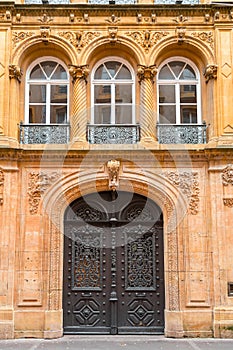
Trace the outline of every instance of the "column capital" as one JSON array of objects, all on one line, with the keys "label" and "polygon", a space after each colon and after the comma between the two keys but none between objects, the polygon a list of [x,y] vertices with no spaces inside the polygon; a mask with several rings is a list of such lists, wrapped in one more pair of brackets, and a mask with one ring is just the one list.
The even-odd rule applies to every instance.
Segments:
[{"label": "column capital", "polygon": [[141,83],[142,80],[148,79],[152,81],[153,83],[153,80],[157,73],[157,69],[156,65],[144,66],[146,65],[138,65],[138,70],[137,74],[139,79],[139,83]]},{"label": "column capital", "polygon": [[87,78],[89,74],[89,72],[88,65],[74,65],[70,64],[69,67],[69,72],[73,79],[73,81],[79,80],[83,79],[87,84]]},{"label": "column capital", "polygon": [[10,64],[9,67],[9,77],[10,79],[14,78],[18,80],[20,82],[21,82],[21,78],[23,73],[22,72],[21,68],[20,67],[16,65]]}]

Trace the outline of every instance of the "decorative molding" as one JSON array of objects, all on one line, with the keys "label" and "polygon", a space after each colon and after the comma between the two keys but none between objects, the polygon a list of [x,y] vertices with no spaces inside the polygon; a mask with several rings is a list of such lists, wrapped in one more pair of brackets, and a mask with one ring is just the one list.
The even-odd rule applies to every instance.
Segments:
[{"label": "decorative molding", "polygon": [[144,48],[146,53],[148,52],[150,48],[151,48],[165,36],[166,36],[170,33],[163,31],[158,31],[152,32],[148,30],[141,32],[140,31],[128,32],[124,33],[128,36],[132,37],[138,44]]},{"label": "decorative molding", "polygon": [[16,79],[20,82],[21,82],[21,78],[23,73],[22,72],[22,71],[20,67],[16,65],[10,64],[9,67],[9,78],[12,79],[12,78]]},{"label": "decorative molding", "polygon": [[215,47],[214,46],[214,42],[213,33],[211,32],[192,32],[191,35],[192,36],[197,38],[200,39],[200,40],[205,42],[210,45],[211,48]]},{"label": "decorative molding", "polygon": [[176,30],[177,41],[179,45],[180,44],[183,43],[185,38],[186,32],[186,27],[184,27],[180,26],[182,27],[177,27]]},{"label": "decorative molding", "polygon": [[4,204],[3,203],[3,197],[4,181],[4,173],[1,169],[0,171],[0,205]]},{"label": "decorative molding", "polygon": [[157,69],[156,65],[147,66],[143,65],[138,65],[138,68],[137,75],[139,79],[139,83],[141,83],[141,81],[145,79],[150,79],[153,83],[153,80],[157,73]]},{"label": "decorative molding", "polygon": [[189,210],[190,214],[195,215],[198,213],[199,201],[200,203],[199,195],[200,191],[199,187],[198,174],[197,172],[178,172],[168,171],[166,172],[165,173],[165,177],[174,185],[179,188],[188,200],[189,204]]},{"label": "decorative molding", "polygon": [[5,65],[4,67],[3,63],[0,62],[0,79],[5,73]]},{"label": "decorative molding", "polygon": [[118,188],[119,184],[119,175],[120,165],[120,161],[115,160],[111,160],[107,162],[107,167],[109,178],[109,189],[114,191]]},{"label": "decorative molding", "polygon": [[47,172],[33,172],[29,173],[28,189],[29,205],[29,210],[32,215],[33,215],[37,214],[39,205],[41,198],[48,188],[56,181],[57,181],[60,176],[61,175],[57,172],[45,173]]},{"label": "decorative molding", "polygon": [[179,16],[173,19],[172,20],[176,23],[180,25],[186,23],[184,22],[188,22],[188,18],[183,16],[184,15],[179,15]]},{"label": "decorative molding", "polygon": [[223,198],[224,207],[225,206],[226,206],[230,208],[233,208],[233,198]]},{"label": "decorative molding", "polygon": [[49,16],[45,13],[41,16],[43,17],[38,18],[38,21],[44,24],[46,24],[53,21],[53,18]]},{"label": "decorative molding", "polygon": [[221,68],[221,74],[226,78],[227,78],[231,75],[232,69],[231,65],[226,62],[226,64],[225,62]]},{"label": "decorative molding", "polygon": [[206,80],[206,83],[208,83],[210,79],[216,79],[217,77],[217,70],[218,66],[213,64],[208,64],[205,69],[203,74]]},{"label": "decorative molding", "polygon": [[111,24],[115,24],[121,21],[120,17],[116,17],[113,13],[111,16],[111,17],[108,18],[104,21]]},{"label": "decorative molding", "polygon": [[211,17],[210,14],[205,14],[204,18],[205,22],[209,22]]},{"label": "decorative molding", "polygon": [[117,40],[117,34],[118,28],[116,27],[108,27],[109,39],[110,42],[116,42]]},{"label": "decorative molding", "polygon": [[231,164],[229,164],[222,172],[222,180],[223,186],[233,185],[233,165]]},{"label": "decorative molding", "polygon": [[21,31],[19,32],[14,32],[12,33],[13,37],[12,42],[13,40],[13,47],[17,46],[20,42],[25,40],[30,37],[34,35],[36,33],[30,32],[25,32]]},{"label": "decorative molding", "polygon": [[69,65],[69,72],[73,79],[73,82],[77,80],[81,80],[82,78],[87,84],[87,78],[89,74],[89,72],[88,65]]},{"label": "decorative molding", "polygon": [[48,27],[41,27],[40,29],[40,33],[42,40],[42,41],[47,42],[49,41],[50,33],[50,28]]},{"label": "decorative molding", "polygon": [[70,42],[77,50],[78,53],[80,53],[83,48],[92,41],[96,38],[100,36],[100,33],[98,32],[91,32],[93,31],[83,32],[80,31],[76,32],[67,31],[65,32],[59,32],[58,35],[64,38]]}]

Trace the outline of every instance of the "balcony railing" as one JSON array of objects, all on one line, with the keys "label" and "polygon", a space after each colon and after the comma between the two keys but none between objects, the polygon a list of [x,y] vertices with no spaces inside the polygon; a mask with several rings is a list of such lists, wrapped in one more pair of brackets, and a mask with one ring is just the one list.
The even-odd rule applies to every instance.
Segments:
[{"label": "balcony railing", "polygon": [[157,132],[158,140],[160,144],[205,144],[206,142],[206,131],[207,127],[205,123],[201,124],[203,125],[175,125],[161,124],[157,124]]},{"label": "balcony railing", "polygon": [[24,124],[20,123],[20,143],[23,144],[68,144],[70,137],[70,124],[52,124],[48,125],[38,124]]},{"label": "balcony railing", "polygon": [[87,125],[87,139],[90,144],[136,144],[140,139],[140,129],[139,125]]},{"label": "balcony railing", "polygon": [[45,5],[52,4],[70,4],[70,0],[46,0],[48,1],[44,0],[45,1],[41,0],[25,0],[25,4],[41,4]]}]

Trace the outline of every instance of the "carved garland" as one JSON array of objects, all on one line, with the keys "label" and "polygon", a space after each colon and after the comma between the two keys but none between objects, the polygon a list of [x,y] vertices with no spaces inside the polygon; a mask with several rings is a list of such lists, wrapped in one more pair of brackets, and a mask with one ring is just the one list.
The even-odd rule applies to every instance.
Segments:
[{"label": "carved garland", "polygon": [[33,215],[37,214],[40,201],[42,196],[51,184],[55,182],[60,176],[60,174],[56,172],[49,173],[41,172],[31,172],[29,175],[28,187],[29,205],[29,210],[32,215]]},{"label": "carved garland", "polygon": [[179,173],[171,171],[169,171],[165,173],[166,178],[174,185],[179,188],[189,201],[189,210],[190,214],[195,215],[198,213],[198,208],[200,200],[199,197],[200,190],[199,188],[198,173],[196,172],[191,172],[193,173],[187,172]]},{"label": "carved garland", "polygon": [[2,170],[0,170],[0,205],[4,204],[3,203],[3,196],[4,180],[4,174]]}]

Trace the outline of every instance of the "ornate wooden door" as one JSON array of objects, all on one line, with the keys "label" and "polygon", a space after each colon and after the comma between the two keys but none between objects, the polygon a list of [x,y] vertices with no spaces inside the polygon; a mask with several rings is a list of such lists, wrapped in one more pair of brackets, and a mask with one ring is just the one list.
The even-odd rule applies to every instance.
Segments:
[{"label": "ornate wooden door", "polygon": [[84,333],[95,334],[132,334],[136,333],[151,334],[162,334],[164,329],[164,279],[163,250],[163,223],[161,211],[156,204],[142,196],[123,192],[105,192],[97,194],[89,195],[73,202],[66,211],[64,225],[65,230],[64,247],[64,289],[63,293],[64,329],[64,334],[80,334]]}]

